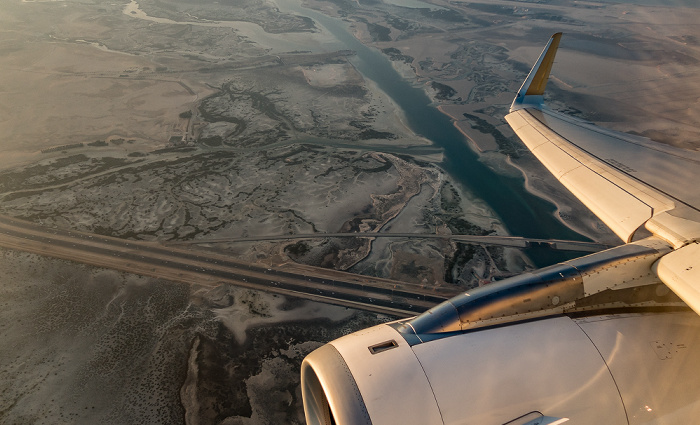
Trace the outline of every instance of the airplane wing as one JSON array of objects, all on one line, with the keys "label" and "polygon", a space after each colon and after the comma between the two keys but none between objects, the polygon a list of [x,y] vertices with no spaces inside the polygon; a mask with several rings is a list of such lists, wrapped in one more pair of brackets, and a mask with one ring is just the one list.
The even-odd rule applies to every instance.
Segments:
[{"label": "airplane wing", "polygon": [[649,232],[668,243],[675,250],[659,259],[653,268],[659,278],[691,307],[700,314],[700,197],[700,153],[657,143],[645,138],[600,128],[591,123],[550,110],[544,103],[543,96],[561,36],[558,32],[550,40],[516,96],[506,120],[525,144],[548,169],[561,182],[624,241],[629,242]]},{"label": "airplane wing", "polygon": [[696,174],[700,172],[698,153],[678,150],[638,137],[613,132],[553,111],[544,106],[543,95],[561,35],[553,36],[520,90],[506,118],[515,131],[547,168],[627,243],[583,257],[525,273],[461,293],[415,317],[384,324],[346,335],[309,354],[302,364],[302,394],[308,424],[482,424],[535,425],[571,423],[650,424],[693,422],[700,410],[700,370],[694,361],[700,352],[700,317],[684,310],[679,297],[700,314],[700,186]]}]

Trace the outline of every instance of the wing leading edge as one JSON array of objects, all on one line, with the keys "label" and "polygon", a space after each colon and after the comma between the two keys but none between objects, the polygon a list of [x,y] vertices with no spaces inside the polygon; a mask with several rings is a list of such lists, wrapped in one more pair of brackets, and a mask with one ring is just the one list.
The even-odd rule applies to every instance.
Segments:
[{"label": "wing leading edge", "polygon": [[700,154],[655,143],[647,139],[604,129],[584,121],[548,109],[544,104],[543,95],[561,38],[561,32],[553,35],[518,92],[505,119],[524,143],[558,180],[578,198],[625,242],[631,242],[643,227],[675,250],[658,260],[653,268],[659,278],[696,311],[700,314],[700,248],[700,187],[692,183],[700,180]]}]

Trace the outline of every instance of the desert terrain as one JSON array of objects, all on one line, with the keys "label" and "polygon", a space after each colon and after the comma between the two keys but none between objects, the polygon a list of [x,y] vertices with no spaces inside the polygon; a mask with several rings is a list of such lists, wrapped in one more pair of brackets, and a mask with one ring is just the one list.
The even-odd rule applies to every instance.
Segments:
[{"label": "desert terrain", "polygon": [[[46,225],[159,243],[188,242],[191,249],[210,250],[268,266],[293,262],[430,285],[454,285],[464,290],[535,267],[529,251],[456,243],[451,240],[318,238],[314,240],[236,241],[257,236],[344,232],[383,232],[504,235],[512,228],[472,185],[448,170],[444,149],[419,131],[406,103],[366,71],[373,67],[426,93],[431,103],[465,136],[460,142],[492,175],[516,180],[522,193],[534,193],[551,207],[555,224],[549,238],[569,231],[603,243],[618,243],[615,236],[557,183],[523,146],[503,120],[514,95],[551,33],[565,32],[546,97],[551,106],[612,129],[641,135],[675,146],[699,150],[700,46],[700,9],[684,4],[540,1],[301,0],[229,1],[142,0],[137,2],[0,0],[0,213]],[[385,316],[222,285],[213,290],[81,265],[4,249],[0,263],[0,423],[138,423],[237,424],[304,423],[297,372],[304,355],[334,338],[392,318]],[[364,63],[370,50],[391,62]]]}]

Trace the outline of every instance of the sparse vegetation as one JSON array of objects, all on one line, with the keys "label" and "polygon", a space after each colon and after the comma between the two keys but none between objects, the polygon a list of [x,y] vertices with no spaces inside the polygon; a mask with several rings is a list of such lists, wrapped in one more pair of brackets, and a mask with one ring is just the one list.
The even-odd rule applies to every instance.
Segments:
[{"label": "sparse vegetation", "polygon": [[392,40],[390,36],[391,31],[390,28],[377,24],[373,23],[367,23],[368,29],[373,41],[390,41]]},{"label": "sparse vegetation", "polygon": [[440,100],[446,100],[456,95],[457,91],[451,87],[445,84],[440,83],[432,80],[431,84],[431,88],[437,92],[435,97]]},{"label": "sparse vegetation", "polygon": [[520,155],[516,145],[502,134],[496,127],[480,117],[466,113],[463,114],[472,128],[480,132],[492,135],[499,147],[500,152],[513,158],[518,158]]},{"label": "sparse vegetation", "polygon": [[388,56],[392,61],[401,61],[410,65],[415,59],[411,56],[402,54],[400,50],[395,48],[386,48],[381,51]]}]

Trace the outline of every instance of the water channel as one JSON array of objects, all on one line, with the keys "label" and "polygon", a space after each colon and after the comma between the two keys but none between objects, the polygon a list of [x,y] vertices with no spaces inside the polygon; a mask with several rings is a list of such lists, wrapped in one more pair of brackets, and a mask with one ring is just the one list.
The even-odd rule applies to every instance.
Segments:
[{"label": "water channel", "polygon": [[[468,145],[463,135],[454,127],[450,118],[433,107],[429,98],[423,90],[402,79],[387,57],[375,49],[365,46],[349,33],[343,22],[312,10],[293,5],[289,1],[286,6],[292,12],[312,18],[336,37],[345,47],[357,53],[350,61],[364,77],[373,80],[403,111],[407,122],[413,131],[425,137],[444,150],[444,159],[441,166],[450,176],[488,204],[501,219],[511,235],[546,239],[550,238],[578,240],[588,240],[564,225],[554,217],[555,205],[526,191],[523,179],[504,176],[494,172],[479,160],[478,156]],[[570,258],[572,254],[532,249],[528,253],[535,263],[540,266]]]},{"label": "water channel", "polygon": [[[526,191],[523,178],[513,178],[496,173],[479,160],[478,156],[468,145],[463,135],[454,127],[450,118],[435,108],[423,89],[413,86],[399,75],[387,57],[380,52],[361,43],[350,33],[345,22],[301,6],[297,0],[276,0],[280,11],[309,17],[326,30],[319,33],[289,34],[267,34],[258,25],[247,22],[230,21],[214,22],[178,22],[146,15],[133,0],[125,9],[124,13],[133,17],[161,23],[188,25],[221,26],[230,27],[250,34],[252,39],[270,47],[272,51],[279,51],[309,48],[314,51],[352,50],[357,54],[349,60],[364,77],[373,81],[402,109],[407,123],[414,132],[428,139],[444,151],[444,159],[441,166],[453,179],[479,198],[485,201],[499,217],[511,235],[531,238],[583,240],[587,239],[568,228],[553,216],[556,206]],[[528,254],[537,266],[542,266],[576,256],[568,253],[546,249],[529,249]],[[414,4],[423,3],[418,0],[411,0]]]}]

